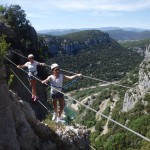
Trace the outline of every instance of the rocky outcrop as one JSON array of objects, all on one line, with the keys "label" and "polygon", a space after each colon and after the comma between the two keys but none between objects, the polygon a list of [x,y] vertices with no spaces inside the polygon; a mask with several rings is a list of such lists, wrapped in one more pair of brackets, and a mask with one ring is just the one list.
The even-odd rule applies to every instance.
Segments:
[{"label": "rocky outcrop", "polygon": [[142,95],[143,95],[147,92],[149,91],[150,87],[150,46],[148,46],[145,52],[145,58],[143,62],[141,63],[139,73],[139,84],[138,86]]},{"label": "rocky outcrop", "polygon": [[[32,26],[28,26],[25,33],[24,32],[24,37],[20,38],[21,35],[20,35],[13,30],[9,26],[2,22],[0,22],[0,36],[2,35],[6,35],[6,41],[9,43],[11,43],[10,49],[11,49],[23,55],[26,53],[26,57],[29,53],[34,53],[36,60],[38,57],[38,52],[37,54],[38,44],[38,39],[37,34],[35,30]],[[23,88],[19,81],[15,78],[14,81],[15,84],[12,87],[13,90],[17,92],[20,97],[23,98],[25,97],[27,99],[23,99],[26,101],[31,102],[31,96],[26,89]],[[9,81],[9,76],[13,73],[8,69],[12,68],[14,68],[13,69],[25,84],[31,90],[27,77],[27,74],[24,73],[20,71],[15,67],[11,65],[8,65],[7,68],[7,78]],[[6,56],[8,57],[16,64],[24,64],[27,60],[18,56],[18,55],[10,51],[9,50],[9,54]],[[45,103],[46,105],[46,88],[44,88],[38,81],[37,89],[39,98],[41,99],[42,103]],[[32,104],[31,105],[34,110],[35,110],[36,116],[39,118],[37,119],[41,119],[45,116],[46,112],[41,106],[37,105],[36,106]],[[40,68],[39,66],[40,71],[38,72],[43,72],[40,74],[46,74],[46,71],[42,67]],[[25,45],[24,41],[22,44],[20,43],[23,39],[27,41],[28,41]],[[6,62],[9,63],[11,62]],[[27,51],[28,49],[28,53]],[[5,59],[4,61],[6,61]],[[39,112],[40,110],[40,114]]]},{"label": "rocky outcrop", "polygon": [[[4,150],[8,149],[9,150],[19,150],[19,145],[16,134],[15,123],[13,117],[10,101],[10,93],[8,92],[9,90],[4,79],[5,78],[5,74],[1,74],[0,79],[0,149]],[[0,70],[1,71],[3,70],[4,73],[4,67],[1,67]]]},{"label": "rocky outcrop", "polygon": [[[133,106],[140,100],[142,101],[145,95],[150,89],[150,71],[149,73],[150,69],[150,46],[148,46],[147,48],[146,46],[145,57],[143,61],[140,65],[139,74],[139,81],[137,86],[128,90],[125,95],[124,99],[123,106],[122,110],[126,112],[127,111],[135,107]],[[145,103],[144,101],[143,103]]]},{"label": "rocky outcrop", "polygon": [[[43,120],[41,119],[45,118],[46,113],[47,115],[47,110],[42,106],[38,103],[36,104],[34,104],[31,99],[31,94],[29,92],[23,85],[15,76],[13,80],[13,81],[10,86],[13,91],[17,91],[18,96],[22,99],[30,104],[32,108],[35,112],[36,117],[40,120]],[[12,64],[8,64],[6,65],[7,77],[8,79],[6,80],[10,80],[10,76],[8,75],[14,74],[10,71],[10,67],[11,68],[26,86],[31,92],[31,89],[27,76],[28,78],[27,73],[24,72],[19,69],[18,69],[14,66]],[[49,108],[47,103],[46,94],[46,86],[42,85],[41,83],[37,81],[37,85],[36,87],[38,96],[41,102]],[[23,62],[19,64],[24,64],[25,62],[25,58]],[[18,64],[17,62],[14,63]]]},{"label": "rocky outcrop", "polygon": [[37,58],[38,56],[37,52],[38,48],[38,39],[37,34],[35,30],[32,26],[28,25],[26,29],[26,31],[24,31],[24,36],[23,34],[22,36],[23,33],[19,33],[21,34],[15,32],[15,30],[12,30],[12,28],[4,23],[2,22],[0,22],[0,36],[5,35],[6,35],[6,41],[9,43],[11,43],[11,48],[16,49],[21,49],[23,53],[28,53],[26,54],[33,53]]},{"label": "rocky outcrop", "polygon": [[138,87],[135,87],[133,90],[133,88],[128,90],[125,94],[124,99],[122,111],[125,111],[126,112],[132,109],[142,96],[141,95],[140,91]]},{"label": "rocky outcrop", "polygon": [[6,35],[7,42],[10,43],[16,43],[16,36],[15,32],[8,27],[2,22],[0,22],[0,36],[5,35]]},{"label": "rocky outcrop", "polygon": [[61,146],[65,147],[65,146],[56,133],[47,126],[46,126],[38,120],[37,120],[34,112],[28,103],[22,100],[19,100],[18,102],[19,97],[15,94],[16,93],[10,92],[11,93],[12,107],[13,118],[15,123],[16,134],[20,149],[28,150],[40,149],[46,150],[51,149],[60,149]]},{"label": "rocky outcrop", "polygon": [[32,50],[32,54],[33,52],[36,58],[38,56],[37,52],[38,48],[38,39],[37,34],[35,30],[32,26],[29,26],[27,30],[27,34],[26,32],[27,36],[27,38],[30,42],[30,43],[29,47],[25,47],[29,50],[28,51]]},{"label": "rocky outcrop", "polygon": [[7,85],[5,80],[6,76],[5,71],[5,67],[1,67],[0,70],[1,74],[0,75],[0,126],[0,149],[3,150],[71,150],[81,150],[88,149],[86,131],[79,129],[75,129],[72,127],[66,127],[61,125],[61,128],[59,127],[60,125],[59,124],[56,132],[50,128],[42,122],[39,121],[36,117],[35,113],[28,102],[26,102],[20,98],[17,94],[12,91],[10,91]]}]

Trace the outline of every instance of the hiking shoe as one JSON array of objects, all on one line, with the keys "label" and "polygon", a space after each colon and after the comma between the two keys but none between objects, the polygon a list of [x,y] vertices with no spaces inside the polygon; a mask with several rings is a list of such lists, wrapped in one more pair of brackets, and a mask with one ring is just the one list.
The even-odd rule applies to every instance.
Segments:
[{"label": "hiking shoe", "polygon": [[34,101],[34,97],[36,96],[32,95],[31,99],[33,100],[31,101]]},{"label": "hiking shoe", "polygon": [[36,96],[35,95],[33,100],[34,102],[38,101],[39,97]]},{"label": "hiking shoe", "polygon": [[65,122],[62,118],[58,117],[57,116],[56,123],[65,123]]},{"label": "hiking shoe", "polygon": [[57,118],[57,114],[55,113],[53,113],[52,121],[56,120]]}]

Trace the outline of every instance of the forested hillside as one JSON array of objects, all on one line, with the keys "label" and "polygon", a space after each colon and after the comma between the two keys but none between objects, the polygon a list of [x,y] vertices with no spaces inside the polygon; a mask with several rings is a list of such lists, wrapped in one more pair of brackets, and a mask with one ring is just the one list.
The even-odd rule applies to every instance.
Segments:
[{"label": "forested hillside", "polygon": [[[60,37],[56,36],[47,36],[49,35],[41,36],[39,37],[42,56],[46,58],[48,64],[55,62],[59,64],[61,68],[75,72],[80,72],[86,75],[94,76],[103,80],[109,81],[113,81],[121,79],[126,73],[134,68],[139,65],[143,58],[144,57],[139,54],[131,50],[124,48],[118,43],[116,41],[109,37],[109,35],[101,31],[96,30],[93,30],[89,31],[83,31],[65,35]],[[87,86],[87,87],[93,84],[94,84],[94,82],[89,80],[88,81],[84,81],[79,83],[78,87],[83,86]]]},{"label": "forested hillside", "polygon": [[[140,150],[149,150],[150,146],[149,142],[134,134],[113,123],[110,119],[111,118],[116,121],[137,132],[150,139],[150,127],[149,123],[150,119],[149,112],[150,114],[150,97],[149,90],[150,86],[149,79],[150,79],[149,74],[149,58],[150,50],[148,47],[147,50],[144,50],[146,54],[144,61],[139,65],[141,66],[136,68],[130,72],[117,84],[106,85],[101,87],[100,85],[96,87],[89,89],[84,89],[79,92],[79,91],[72,93],[72,97],[73,96],[81,101],[81,102],[89,107],[91,107],[99,113],[96,113],[83,107],[79,106],[78,110],[79,114],[76,121],[87,126],[91,131],[90,137],[93,147],[98,150],[107,149],[117,150],[115,149],[124,150],[131,150],[135,149]],[[100,115],[101,113],[109,117],[109,120]]]},{"label": "forested hillside", "polygon": [[116,40],[118,41],[121,40],[139,40],[146,39],[150,38],[150,31],[147,31],[147,30],[139,32],[133,31],[118,30],[110,30],[106,32],[111,36],[109,37],[111,37]]},{"label": "forested hillside", "polygon": [[139,40],[124,41],[121,41],[119,42],[123,47],[128,48],[141,47],[142,48],[143,47],[144,49],[145,45],[149,45],[150,41],[150,38],[147,39]]}]

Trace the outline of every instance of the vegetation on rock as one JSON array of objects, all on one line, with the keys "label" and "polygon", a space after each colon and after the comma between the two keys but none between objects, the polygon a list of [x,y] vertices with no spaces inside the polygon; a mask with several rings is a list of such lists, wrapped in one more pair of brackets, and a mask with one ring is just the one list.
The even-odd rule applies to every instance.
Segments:
[{"label": "vegetation on rock", "polygon": [[0,38],[0,66],[3,65],[3,60],[6,53],[10,45],[10,44],[7,43],[5,39],[6,36],[2,35]]}]

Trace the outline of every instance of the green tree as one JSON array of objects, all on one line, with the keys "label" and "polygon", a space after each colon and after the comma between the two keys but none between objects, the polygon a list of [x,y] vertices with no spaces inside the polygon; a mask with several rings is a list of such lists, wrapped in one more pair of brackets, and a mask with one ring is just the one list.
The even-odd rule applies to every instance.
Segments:
[{"label": "green tree", "polygon": [[5,8],[1,5],[0,6],[0,21],[5,22],[6,22],[3,16],[4,12],[5,12]]},{"label": "green tree", "polygon": [[5,12],[6,11],[4,15],[4,18],[7,19],[8,24],[9,24],[14,31],[20,36],[24,35],[25,32],[27,27],[29,26],[29,22],[26,18],[26,13],[25,15],[24,9],[23,11],[19,5],[9,5],[11,6],[7,7],[6,8]]},{"label": "green tree", "polygon": [[[3,17],[6,21],[7,19],[7,24],[16,34],[17,46],[15,42],[15,48],[18,47],[16,48],[22,49],[23,52],[25,52],[28,50],[32,51],[29,53],[34,53],[34,55],[35,55],[34,51],[38,45],[37,43],[38,42],[36,38],[36,32],[35,32],[30,24],[29,20],[26,19],[26,15],[24,11],[24,9],[23,11],[19,5],[10,5],[10,6],[5,8],[5,12],[3,13]],[[34,34],[34,37],[30,36]],[[35,45],[36,43],[37,45]]]},{"label": "green tree", "polygon": [[125,149],[126,145],[125,146],[125,141],[126,135],[123,133],[118,133],[116,134],[111,136],[108,140],[104,146],[105,148],[103,149],[112,150],[117,150],[115,149],[120,150],[121,150]]},{"label": "green tree", "polygon": [[150,102],[150,94],[145,94],[144,101]]},{"label": "green tree", "polygon": [[3,60],[4,56],[6,53],[6,52],[8,49],[10,45],[9,43],[8,45],[5,39],[6,36],[2,35],[0,38],[0,66],[3,64]]},{"label": "green tree", "polygon": [[98,121],[95,126],[95,128],[99,133],[103,131],[103,123],[100,121]]}]

